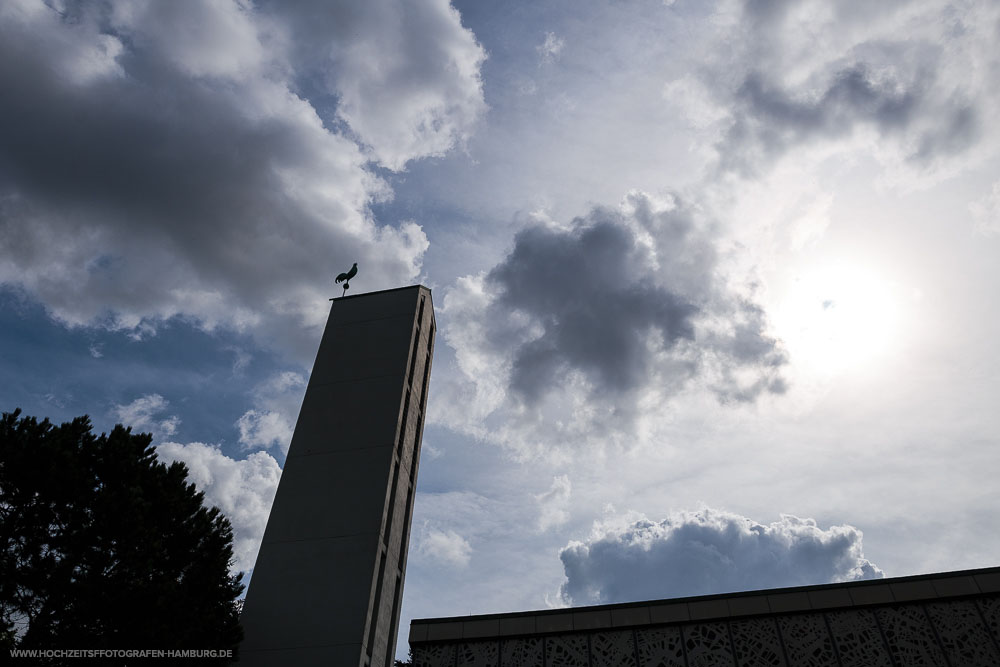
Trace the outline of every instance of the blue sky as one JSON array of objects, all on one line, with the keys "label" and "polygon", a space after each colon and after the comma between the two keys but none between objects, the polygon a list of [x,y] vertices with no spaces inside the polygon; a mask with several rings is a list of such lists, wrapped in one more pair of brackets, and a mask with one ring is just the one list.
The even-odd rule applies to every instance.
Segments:
[{"label": "blue sky", "polygon": [[119,421],[153,433],[162,457],[187,462],[194,480],[235,524],[238,569],[251,569],[338,273],[359,262],[352,294],[421,282],[432,288],[439,328],[401,629],[413,618],[619,601],[996,565],[998,378],[996,286],[1000,278],[1000,64],[1000,8],[988,0],[845,2],[601,0],[492,3],[443,1],[142,3],[11,0],[0,12],[0,404],[57,421],[88,413],[102,431]]}]

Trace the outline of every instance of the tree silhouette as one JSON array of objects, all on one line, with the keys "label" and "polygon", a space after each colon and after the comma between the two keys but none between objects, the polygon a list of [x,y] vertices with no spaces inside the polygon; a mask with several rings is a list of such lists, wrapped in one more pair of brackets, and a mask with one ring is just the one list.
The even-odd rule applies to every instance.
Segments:
[{"label": "tree silhouette", "polygon": [[182,463],[159,463],[149,434],[135,434],[119,424],[108,434],[94,435],[86,415],[59,426],[30,417],[19,418],[19,409],[0,418],[0,645],[28,648],[175,649],[236,649],[243,636],[235,600],[242,590],[242,574],[230,575],[233,529],[217,508],[204,508],[202,495],[187,480],[187,469]]}]

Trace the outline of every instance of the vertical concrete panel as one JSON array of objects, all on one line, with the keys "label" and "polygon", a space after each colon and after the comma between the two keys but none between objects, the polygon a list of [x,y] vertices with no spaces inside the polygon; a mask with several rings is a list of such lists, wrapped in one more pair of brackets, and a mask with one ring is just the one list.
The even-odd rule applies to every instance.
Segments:
[{"label": "vertical concrete panel", "polygon": [[251,581],[241,621],[247,636],[241,646],[241,665],[321,664],[348,667],[381,667],[392,664],[405,569],[408,534],[426,397],[424,374],[432,356],[434,321],[430,292],[425,287],[412,287],[334,299],[297,423]]}]

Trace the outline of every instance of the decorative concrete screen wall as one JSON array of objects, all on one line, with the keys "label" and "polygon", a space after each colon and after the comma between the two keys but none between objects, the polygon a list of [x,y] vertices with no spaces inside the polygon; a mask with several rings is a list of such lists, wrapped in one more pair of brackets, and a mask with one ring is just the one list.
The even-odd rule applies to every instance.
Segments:
[{"label": "decorative concrete screen wall", "polygon": [[1000,567],[962,572],[630,604],[457,618],[413,620],[409,639],[416,667],[988,667],[1000,667]]}]

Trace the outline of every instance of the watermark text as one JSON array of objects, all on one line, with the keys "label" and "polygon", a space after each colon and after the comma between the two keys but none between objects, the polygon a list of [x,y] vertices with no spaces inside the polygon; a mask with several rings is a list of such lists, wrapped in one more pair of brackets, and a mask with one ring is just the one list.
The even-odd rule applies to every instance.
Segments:
[{"label": "watermark text", "polygon": [[137,659],[146,658],[233,658],[233,649],[10,649],[11,658],[43,658],[54,659],[77,658],[133,658]]}]

